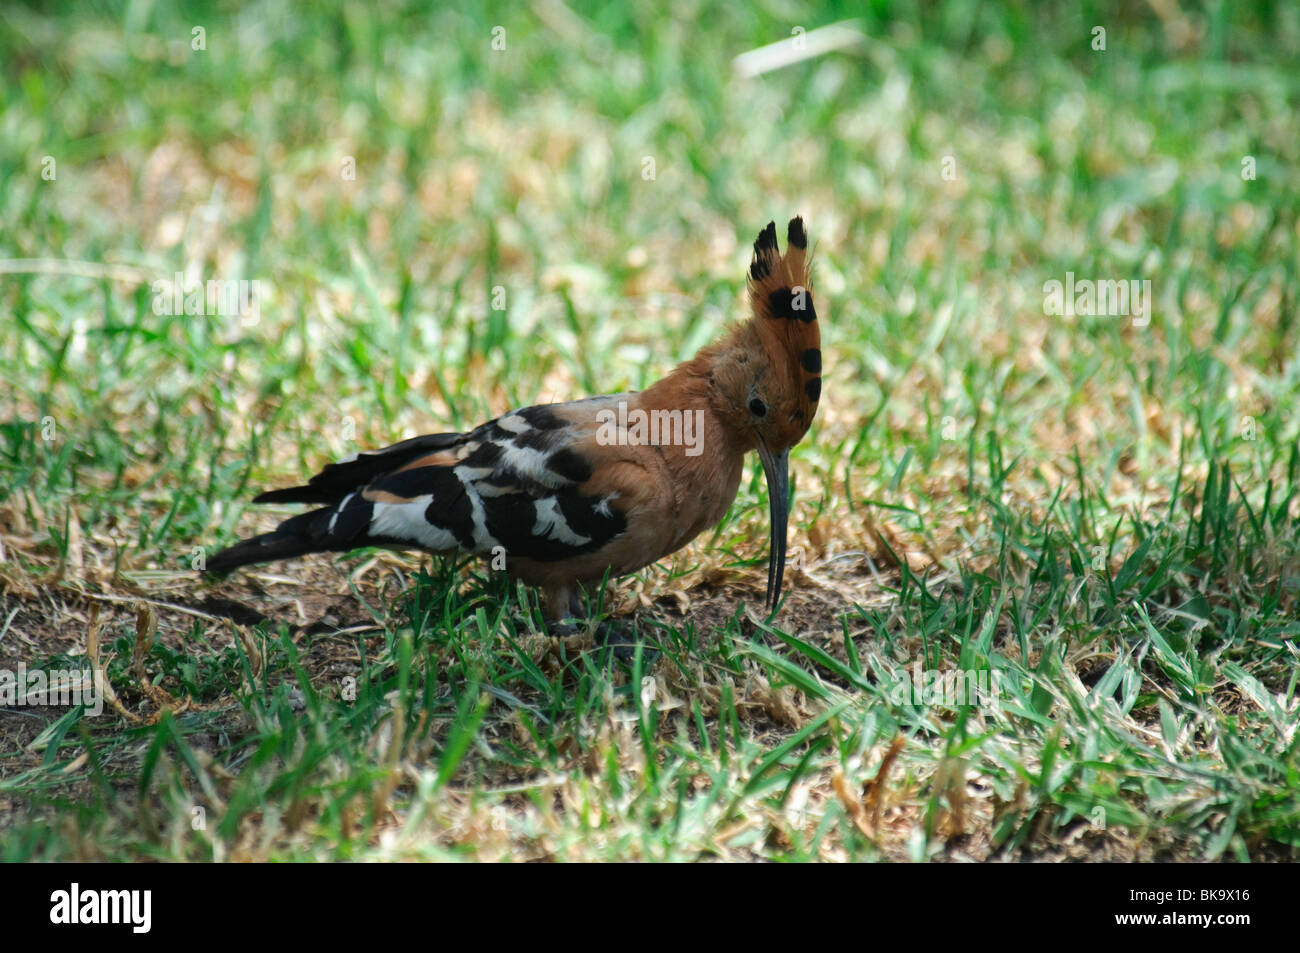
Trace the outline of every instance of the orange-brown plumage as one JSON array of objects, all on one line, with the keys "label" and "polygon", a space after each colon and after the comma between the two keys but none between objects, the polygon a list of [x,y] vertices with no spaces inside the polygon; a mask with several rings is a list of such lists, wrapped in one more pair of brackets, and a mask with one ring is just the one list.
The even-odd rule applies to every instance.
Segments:
[{"label": "orange-brown plumage", "polygon": [[329,466],[306,486],[263,494],[257,502],[327,502],[326,507],[288,519],[275,531],[237,544],[212,558],[208,571],[222,572],[243,564],[325,550],[345,550],[365,545],[416,547],[437,553],[457,549],[506,557],[508,571],[525,582],[543,587],[554,616],[563,615],[579,584],[633,572],[673,552],[722,519],[735,497],[748,451],[757,449],[768,481],[772,521],[768,600],[779,602],[788,509],[788,452],[807,433],[820,398],[821,347],[802,219],[790,221],[785,256],[779,251],[773,222],[756,239],[748,280],[751,316],[646,390],[521,409],[496,419],[469,433],[430,435]]}]

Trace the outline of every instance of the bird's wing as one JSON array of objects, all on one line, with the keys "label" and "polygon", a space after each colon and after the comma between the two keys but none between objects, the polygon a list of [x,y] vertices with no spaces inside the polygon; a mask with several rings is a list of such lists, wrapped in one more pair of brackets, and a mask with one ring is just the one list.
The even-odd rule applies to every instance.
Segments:
[{"label": "bird's wing", "polygon": [[[412,546],[436,552],[455,549],[487,555],[502,553],[510,558],[554,562],[595,552],[627,532],[629,509],[645,491],[617,478],[612,484],[596,443],[598,411],[631,395],[616,395],[561,404],[541,405],[510,412],[466,434],[423,437],[328,468],[300,491],[327,484],[335,505],[309,516],[316,548],[338,551],[369,545]],[[263,495],[277,501],[322,499],[280,490],[278,495]],[[349,474],[366,477],[339,493]]]},{"label": "bird's wing", "polygon": [[326,465],[320,473],[312,477],[306,485],[264,492],[253,499],[253,503],[336,503],[371,480],[422,456],[453,447],[467,435],[459,433],[442,433],[415,437],[379,450],[361,452],[338,462]]}]

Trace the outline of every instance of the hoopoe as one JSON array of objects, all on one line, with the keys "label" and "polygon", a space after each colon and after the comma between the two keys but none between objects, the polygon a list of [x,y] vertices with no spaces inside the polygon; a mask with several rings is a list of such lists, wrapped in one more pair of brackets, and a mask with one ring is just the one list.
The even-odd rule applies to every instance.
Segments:
[{"label": "hoopoe", "polygon": [[765,606],[779,607],[786,556],[788,512],[788,453],[808,431],[821,394],[821,351],[803,220],[789,221],[785,256],[779,253],[775,223],[769,223],[756,239],[747,279],[752,316],[648,389],[514,410],[467,432],[420,436],[326,466],[304,486],[263,492],[253,503],[321,503],[321,507],[285,520],[274,531],[249,538],[217,553],[206,564],[209,573],[321,551],[345,551],[371,546],[504,556],[507,571],[524,583],[542,587],[551,621],[578,612],[577,586],[634,572],[678,550],[724,517],[737,493],[747,452],[757,450],[768,485],[771,536]]}]

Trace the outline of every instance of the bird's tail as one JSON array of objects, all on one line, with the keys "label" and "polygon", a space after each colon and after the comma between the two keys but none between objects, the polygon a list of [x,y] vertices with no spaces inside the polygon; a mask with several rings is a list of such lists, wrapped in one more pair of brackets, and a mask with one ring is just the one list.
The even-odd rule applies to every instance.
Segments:
[{"label": "bird's tail", "polygon": [[206,574],[223,574],[241,566],[289,558],[317,552],[344,552],[372,544],[384,545],[392,539],[373,539],[369,534],[373,505],[363,494],[363,488],[378,478],[418,464],[419,459],[452,447],[463,437],[457,432],[416,437],[379,450],[362,452],[345,461],[328,465],[305,485],[263,492],[254,499],[253,503],[312,503],[329,505],[284,520],[274,531],[250,538],[220,551],[207,560]]},{"label": "bird's tail", "polygon": [[241,566],[295,557],[311,553],[338,549],[343,541],[334,530],[337,506],[330,506],[294,516],[282,522],[275,530],[246,539],[220,551],[208,559],[203,571],[212,575],[223,574]]}]

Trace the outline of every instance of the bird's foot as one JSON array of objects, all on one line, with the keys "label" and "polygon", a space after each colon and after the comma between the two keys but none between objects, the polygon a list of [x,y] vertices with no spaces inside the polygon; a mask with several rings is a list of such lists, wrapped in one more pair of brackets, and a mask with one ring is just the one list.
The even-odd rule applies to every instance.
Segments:
[{"label": "bird's foot", "polygon": [[593,627],[590,620],[584,618],[583,606],[574,596],[569,602],[569,616],[558,620],[548,620],[548,626],[552,636],[568,642],[586,641],[584,637],[590,634],[598,646],[609,652],[608,661],[611,665],[616,661],[628,666],[634,662],[638,645],[642,645],[642,665],[647,668],[658,656],[658,649],[642,642],[634,628],[626,624],[607,619],[597,621]]},{"label": "bird's foot", "polygon": [[609,660],[611,664],[616,661],[630,667],[634,663],[638,647],[641,647],[642,670],[649,668],[657,658],[659,653],[657,648],[643,641],[636,630],[630,626],[606,620],[598,624],[595,634],[597,641],[609,654]]}]

